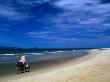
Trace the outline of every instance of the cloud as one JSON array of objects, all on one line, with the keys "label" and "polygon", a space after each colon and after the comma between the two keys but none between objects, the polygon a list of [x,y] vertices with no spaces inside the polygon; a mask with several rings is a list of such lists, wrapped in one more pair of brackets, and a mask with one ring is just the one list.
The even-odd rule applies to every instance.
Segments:
[{"label": "cloud", "polygon": [[45,31],[47,32],[42,31],[44,32],[40,31],[42,32],[29,32],[26,34],[33,35],[47,35],[52,33],[54,32]]},{"label": "cloud", "polygon": [[55,40],[67,39],[69,38],[61,37],[61,35],[58,35],[60,34],[55,32],[49,31],[44,31],[46,32],[42,31],[40,32],[31,32],[25,33],[26,35],[32,38],[40,39],[38,38],[42,39],[49,40],[52,40],[50,41]]},{"label": "cloud", "polygon": [[0,27],[0,31],[10,31],[10,29],[5,29],[7,28],[3,29],[5,28],[1,29]]},{"label": "cloud", "polygon": [[49,39],[52,34],[54,34],[54,32],[45,31],[47,32],[42,31],[44,32],[32,32],[24,33],[30,37],[35,38],[48,39]]},{"label": "cloud", "polygon": [[33,6],[47,2],[50,2],[52,0],[27,0],[29,1],[25,0],[16,0],[16,2],[22,5],[27,6]]},{"label": "cloud", "polygon": [[29,15],[22,14],[24,13],[21,13],[10,7],[6,6],[1,6],[0,4],[0,17],[5,18],[9,20],[22,20],[29,17],[27,16]]},{"label": "cloud", "polygon": [[[16,1],[10,0],[3,0],[5,1],[0,1],[0,18],[4,18],[5,20],[12,21],[24,21],[26,19],[31,17],[31,15],[30,17],[28,13],[24,11],[19,11],[22,10],[24,10],[24,7],[25,9],[28,7],[25,7],[22,5],[23,3],[20,3],[18,5],[18,1],[20,2],[21,1],[22,2],[23,0],[14,0]],[[24,1],[24,3],[24,4],[28,2],[29,1]],[[31,0],[30,1],[31,3]],[[20,9],[21,10],[19,10],[19,9]]]},{"label": "cloud", "polygon": [[[13,0],[15,1],[11,0],[3,0],[5,1],[0,1],[0,17],[3,18],[10,20],[17,21],[15,20],[20,21],[22,21],[26,19],[39,17],[39,16],[43,17],[46,15],[51,14],[52,14],[56,13],[60,11],[58,7],[57,9],[54,4],[49,0],[27,0],[29,1],[25,0]],[[43,15],[44,15],[44,16],[40,16]]]},{"label": "cloud", "polygon": [[[56,6],[57,6],[63,9],[64,11],[62,13],[58,13],[57,15],[52,16],[50,15],[45,18],[42,19],[44,20],[40,20],[41,24],[47,24],[49,28],[50,27],[52,27],[47,29],[50,30],[55,31],[58,33],[56,34],[52,34],[55,36],[51,36],[51,38],[53,37],[57,37],[56,39],[60,36],[61,36],[60,38],[68,37],[70,36],[81,38],[97,38],[99,36],[100,38],[100,33],[104,34],[104,30],[109,29],[110,23],[109,25],[109,19],[106,19],[110,16],[109,14],[110,10],[109,9],[110,5],[104,5],[100,4],[98,0],[95,1],[91,0],[79,0],[75,1],[71,0],[65,1],[67,0],[60,0],[56,2],[55,1]],[[43,35],[42,33],[42,36],[47,37],[48,35],[49,34],[45,34]],[[93,5],[88,5],[88,4],[92,4]],[[44,28],[47,28],[45,25]],[[38,34],[39,33],[35,34],[38,35]],[[61,35],[56,35],[59,34]],[[108,22],[106,22],[107,20]],[[82,34],[83,33],[85,34]]]},{"label": "cloud", "polygon": [[[57,6],[62,8],[65,11],[62,13],[60,13],[56,16],[48,20],[53,20],[48,23],[53,24],[53,29],[55,29],[55,28],[61,31],[66,31],[71,32],[79,28],[80,29],[86,30],[89,31],[97,31],[95,30],[99,31],[98,30],[100,31],[108,29],[110,21],[108,18],[109,18],[110,14],[109,14],[110,12],[109,7],[110,9],[110,5],[108,4],[104,5],[106,4],[101,5],[103,4],[100,4],[99,0],[94,1],[92,0],[79,0],[75,1],[71,0],[65,1],[67,0],[61,0],[57,2],[56,3]],[[86,4],[92,4],[91,6]],[[50,29],[52,29],[51,27]]]},{"label": "cloud", "polygon": [[62,33],[58,32],[57,33],[49,31],[47,32],[31,32],[25,33],[29,38],[30,36],[30,38],[38,40],[39,39],[52,42],[54,41],[55,42],[60,42],[58,43],[62,42],[65,43],[73,41],[78,41],[76,40],[80,41],[78,40],[84,40],[82,39],[86,40],[90,39],[91,40],[98,39],[102,39],[103,36],[104,39],[108,39],[109,38],[110,40],[110,36],[107,35],[101,32],[97,33],[97,30],[96,32],[92,31],[94,32],[79,32],[81,31],[73,33],[72,32],[68,33],[64,32],[66,33]]},{"label": "cloud", "polygon": [[[13,2],[14,0],[7,0],[9,1],[7,5],[1,5],[1,2],[0,5],[0,13],[0,17],[11,20],[15,21],[16,20],[20,22],[21,22],[24,20],[26,20],[27,21],[20,25],[28,26],[30,28],[22,27],[26,29],[25,37],[29,36],[27,37],[30,39],[37,41],[37,40],[47,42],[51,42],[66,44],[70,44],[70,45],[74,43],[82,43],[80,44],[87,43],[88,43],[89,46],[89,42],[95,43],[95,41],[99,41],[104,39],[106,40],[110,40],[109,37],[110,34],[104,33],[110,31],[105,31],[110,29],[110,18],[109,20],[110,14],[110,5],[108,4],[102,4],[101,5],[100,0],[58,0],[53,1],[49,0],[27,0],[29,1],[23,0],[16,0]],[[38,31],[34,31],[31,29],[34,29]],[[30,32],[26,32],[29,30],[31,30]],[[21,26],[19,29],[22,29]],[[33,25],[33,27],[30,26]],[[93,42],[91,41],[92,39],[93,41]],[[14,3],[16,4],[11,4]]]},{"label": "cloud", "polygon": [[100,0],[101,2],[101,3],[105,4],[106,3],[110,3],[110,0]]},{"label": "cloud", "polygon": [[[68,0],[68,1],[67,0],[59,0],[58,2],[56,2],[56,5],[58,5],[59,7],[66,8],[66,9],[71,9],[71,8],[74,8],[74,9],[82,9],[81,7],[85,5],[91,4],[91,6],[97,4],[98,1],[97,0],[93,1],[93,0],[78,0],[76,1],[76,0]],[[90,5],[89,5],[90,6]],[[84,9],[84,8],[83,9]]]},{"label": "cloud", "polygon": [[30,6],[34,5],[32,4],[37,0],[27,0],[29,1],[25,0],[16,0],[16,2],[22,5]]}]

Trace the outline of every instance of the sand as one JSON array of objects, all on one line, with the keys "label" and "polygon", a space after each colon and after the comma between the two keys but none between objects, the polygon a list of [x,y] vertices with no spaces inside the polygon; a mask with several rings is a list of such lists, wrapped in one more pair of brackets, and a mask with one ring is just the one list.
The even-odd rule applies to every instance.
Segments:
[{"label": "sand", "polygon": [[35,70],[29,73],[27,73],[20,75],[15,75],[9,76],[2,78],[0,78],[0,82],[110,82],[110,49],[93,49],[95,50],[90,50],[89,53],[90,55],[73,60],[61,63],[50,65],[45,66],[40,69],[44,69],[43,70],[39,70],[39,73],[38,70]]}]

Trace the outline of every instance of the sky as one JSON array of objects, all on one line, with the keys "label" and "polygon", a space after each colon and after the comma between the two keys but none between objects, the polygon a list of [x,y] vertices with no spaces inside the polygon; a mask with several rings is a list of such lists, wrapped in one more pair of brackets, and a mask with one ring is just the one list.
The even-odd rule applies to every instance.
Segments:
[{"label": "sky", "polygon": [[18,47],[29,48],[35,47],[44,48],[106,48],[110,47],[110,0],[0,0],[0,46]]}]

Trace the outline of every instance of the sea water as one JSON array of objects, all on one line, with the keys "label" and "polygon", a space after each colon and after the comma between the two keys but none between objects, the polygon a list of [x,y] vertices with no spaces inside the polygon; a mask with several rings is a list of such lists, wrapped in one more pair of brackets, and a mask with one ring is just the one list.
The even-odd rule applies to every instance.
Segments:
[{"label": "sea water", "polygon": [[[0,63],[12,63],[16,62],[20,60],[21,55],[25,55],[26,56],[26,60],[29,61],[34,61],[32,60],[38,58],[43,59],[44,55],[45,56],[45,60],[46,60],[46,56],[49,56],[47,57],[51,59],[47,60],[47,61],[51,61],[64,60],[72,57],[76,58],[74,57],[79,57],[86,54],[86,50],[73,50],[71,51],[46,51],[39,53],[25,53],[19,54],[21,53],[13,54],[14,53],[8,54],[0,54]],[[57,59],[54,58],[55,56],[56,58]],[[57,56],[59,57],[56,57]]]}]

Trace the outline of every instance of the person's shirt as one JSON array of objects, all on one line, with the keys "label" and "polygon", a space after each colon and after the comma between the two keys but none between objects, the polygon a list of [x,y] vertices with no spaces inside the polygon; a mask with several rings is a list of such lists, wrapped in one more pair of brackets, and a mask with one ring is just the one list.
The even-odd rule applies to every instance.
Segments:
[{"label": "person's shirt", "polygon": [[22,61],[22,59],[18,62],[22,62],[24,65],[26,62],[26,60],[24,58]]}]

